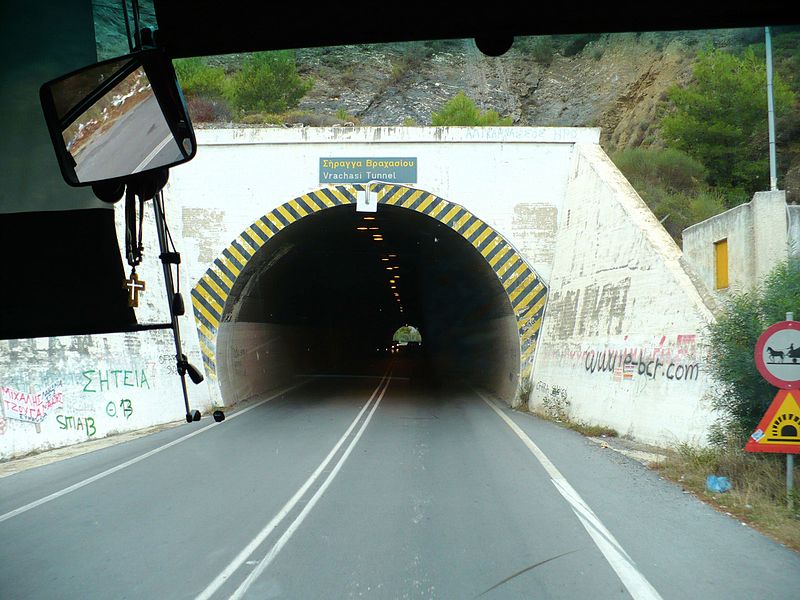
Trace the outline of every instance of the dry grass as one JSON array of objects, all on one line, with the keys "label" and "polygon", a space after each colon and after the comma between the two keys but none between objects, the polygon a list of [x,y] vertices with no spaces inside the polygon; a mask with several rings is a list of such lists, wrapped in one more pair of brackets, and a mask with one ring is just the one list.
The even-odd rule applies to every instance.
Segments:
[{"label": "dry grass", "polygon": [[[682,445],[669,451],[665,460],[653,466],[665,477],[683,486],[685,490],[693,492],[697,497],[791,548],[800,551],[800,494],[796,487],[794,493],[794,510],[790,511],[787,506],[785,480],[785,456],[747,453],[737,447],[719,448],[698,448]],[[706,477],[711,474],[729,477],[733,489],[724,493],[713,493],[706,490]],[[795,468],[795,482],[800,474]]]}]

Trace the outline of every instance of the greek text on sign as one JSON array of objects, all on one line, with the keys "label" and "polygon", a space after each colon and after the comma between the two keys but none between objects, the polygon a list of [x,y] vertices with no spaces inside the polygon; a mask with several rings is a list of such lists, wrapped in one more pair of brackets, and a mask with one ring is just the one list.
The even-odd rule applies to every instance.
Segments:
[{"label": "greek text on sign", "polygon": [[319,165],[319,183],[324,184],[339,184],[343,183],[362,184],[372,181],[377,181],[408,184],[417,182],[417,157],[321,157]]},{"label": "greek text on sign", "polygon": [[751,452],[800,453],[800,406],[798,400],[800,393],[788,390],[782,390],[778,393],[746,445],[745,450]]},{"label": "greek text on sign", "polygon": [[782,389],[800,389],[800,321],[782,321],[771,326],[759,337],[754,354],[755,363],[762,376],[773,385]]}]

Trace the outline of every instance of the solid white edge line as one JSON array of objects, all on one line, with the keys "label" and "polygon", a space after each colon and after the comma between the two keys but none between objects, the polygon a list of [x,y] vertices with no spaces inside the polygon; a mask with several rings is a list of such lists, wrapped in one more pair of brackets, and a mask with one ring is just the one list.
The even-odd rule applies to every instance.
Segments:
[{"label": "solid white edge line", "polygon": [[[0,523],[61,497],[135,464],[204,432],[222,423],[214,422],[202,428],[145,453],[74,484],[2,515],[0,515]],[[228,420],[235,418],[279,396],[309,382],[303,381],[277,393],[227,417]]]},{"label": "solid white edge line", "polygon": [[171,140],[175,139],[171,133],[163,140],[149,153],[142,161],[132,172],[133,174],[137,173],[150,163],[153,159],[167,144]]},{"label": "solid white edge line", "polygon": [[481,399],[500,416],[537,459],[551,478],[552,483],[570,505],[573,511],[609,564],[616,573],[634,600],[662,600],[661,596],[638,569],[635,564],[619,543],[577,492],[544,453],[517,424],[479,391],[473,390]]},{"label": "solid white edge line", "polygon": [[302,498],[313,484],[319,477],[338,451],[357,424],[384,384],[387,380],[388,372],[381,379],[370,397],[333,448],[322,462],[306,481],[269,522],[237,555],[223,570],[200,594],[196,596],[194,600],[208,600],[247,560],[288,514]]},{"label": "solid white edge line", "polygon": [[329,486],[332,481],[338,473],[362,435],[379,405],[391,381],[388,379],[368,415],[346,449],[341,457],[317,491],[308,502],[300,513],[267,554],[230,597],[229,600],[240,600],[255,581],[272,562],[302,523]]}]

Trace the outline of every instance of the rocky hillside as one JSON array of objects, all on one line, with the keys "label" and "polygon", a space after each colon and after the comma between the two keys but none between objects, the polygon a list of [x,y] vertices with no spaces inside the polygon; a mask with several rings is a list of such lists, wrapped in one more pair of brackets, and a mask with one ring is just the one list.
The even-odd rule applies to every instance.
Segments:
[{"label": "rocky hillside", "polygon": [[314,87],[298,106],[302,111],[319,115],[349,114],[364,125],[430,124],[431,114],[462,89],[482,108],[497,110],[502,116],[511,116],[516,126],[601,126],[603,145],[610,149],[651,143],[655,139],[653,130],[660,102],[669,86],[688,80],[696,51],[707,44],[731,46],[757,36],[759,31],[721,30],[712,32],[688,32],[575,36],[519,39],[508,53],[497,58],[483,56],[471,40],[298,50],[298,65],[302,75],[314,78]]}]

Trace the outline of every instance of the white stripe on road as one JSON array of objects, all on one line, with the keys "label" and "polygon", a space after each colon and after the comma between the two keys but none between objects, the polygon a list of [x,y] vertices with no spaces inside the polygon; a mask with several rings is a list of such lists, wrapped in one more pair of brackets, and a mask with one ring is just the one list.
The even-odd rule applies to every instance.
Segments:
[{"label": "white stripe on road", "polygon": [[[221,423],[215,422],[202,428],[148,452],[65,488],[0,516],[0,523],[91,484],[110,475],[144,460],[154,455],[207,431]],[[281,395],[309,382],[304,381],[279,392],[244,409],[236,412],[227,417],[228,420],[235,418]]]},{"label": "white stripe on road", "polygon": [[161,143],[152,150],[132,172],[133,174],[137,173],[147,166],[154,157],[170,142],[168,141],[175,140],[171,132]]},{"label": "white stripe on road", "polygon": [[206,588],[194,600],[208,600],[248,559],[293,509],[323,472],[349,436],[375,398],[379,397],[358,432],[322,485],[295,520],[262,560],[239,587],[231,598],[239,598],[271,562],[302,522],[339,470],[366,427],[389,385],[391,378],[388,372],[381,380],[369,399],[363,406],[348,428],[324,460],[301,487],[269,522]]},{"label": "white stripe on road", "polygon": [[492,402],[481,393],[475,392],[502,418],[538,460],[550,477],[555,487],[568,503],[601,552],[627,589],[634,600],[662,600],[661,596],[638,569],[633,561],[610,532],[555,466],[542,451],[518,425]]}]

